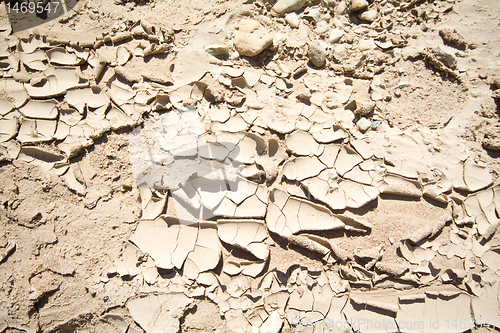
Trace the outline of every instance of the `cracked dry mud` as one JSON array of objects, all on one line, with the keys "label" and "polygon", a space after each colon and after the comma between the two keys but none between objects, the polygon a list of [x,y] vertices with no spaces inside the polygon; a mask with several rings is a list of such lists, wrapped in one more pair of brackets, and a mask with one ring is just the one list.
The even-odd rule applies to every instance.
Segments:
[{"label": "cracked dry mud", "polygon": [[9,22],[5,5],[1,3],[0,53],[0,332],[438,332],[486,332],[500,330],[500,236],[499,123],[500,3],[493,0],[378,1],[355,0],[203,1],[81,1],[61,17],[26,30],[16,30],[20,22]]}]

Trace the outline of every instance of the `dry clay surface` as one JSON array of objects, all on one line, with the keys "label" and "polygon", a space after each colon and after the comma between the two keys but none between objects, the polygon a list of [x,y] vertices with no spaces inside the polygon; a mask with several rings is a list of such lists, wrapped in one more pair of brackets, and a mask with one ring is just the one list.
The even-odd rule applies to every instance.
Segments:
[{"label": "dry clay surface", "polygon": [[452,332],[487,332],[500,329],[500,166],[500,89],[500,4],[496,1],[281,0],[276,1],[82,1],[61,17],[26,31],[12,31],[3,3],[0,31],[0,310],[0,332]]}]

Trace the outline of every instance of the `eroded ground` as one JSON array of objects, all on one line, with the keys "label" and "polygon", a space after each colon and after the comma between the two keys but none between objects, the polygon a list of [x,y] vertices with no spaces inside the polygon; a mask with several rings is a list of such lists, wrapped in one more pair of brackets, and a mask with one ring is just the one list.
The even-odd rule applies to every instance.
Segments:
[{"label": "eroded ground", "polygon": [[500,216],[498,91],[500,58],[497,32],[499,4],[494,1],[298,1],[114,2],[81,1],[64,16],[30,30],[12,32],[5,14],[0,32],[0,185],[0,332],[441,332],[488,331],[500,328],[500,244],[497,232]]}]

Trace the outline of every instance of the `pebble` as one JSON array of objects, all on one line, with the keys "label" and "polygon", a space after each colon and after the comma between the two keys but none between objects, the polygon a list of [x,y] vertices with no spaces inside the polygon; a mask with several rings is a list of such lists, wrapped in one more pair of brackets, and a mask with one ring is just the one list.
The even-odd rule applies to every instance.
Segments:
[{"label": "pebble", "polygon": [[365,116],[373,112],[376,106],[376,103],[372,101],[369,102],[359,103],[354,113],[363,116]]},{"label": "pebble", "polygon": [[254,56],[260,53],[265,49],[272,44],[273,40],[273,36],[267,32],[265,28],[257,21],[252,19],[246,19],[242,20],[239,26],[239,30],[236,34],[233,42],[236,49],[240,55],[249,56]]},{"label": "pebble", "polygon": [[316,34],[321,34],[325,33],[329,30],[329,26],[327,22],[325,21],[320,21],[317,25],[314,31]]},{"label": "pebble", "polygon": [[337,28],[335,28],[330,32],[329,41],[331,43],[335,43],[339,41],[342,37],[344,34],[345,33],[341,30]]},{"label": "pebble", "polygon": [[360,51],[366,51],[372,49],[374,49],[376,46],[373,40],[369,39],[367,40],[363,40],[359,41],[358,47]]},{"label": "pebble", "polygon": [[324,6],[334,8],[336,6],[337,2],[336,0],[321,0],[321,2]]},{"label": "pebble", "polygon": [[363,9],[367,8],[369,4],[368,4],[367,0],[351,0],[349,4],[349,10],[352,12],[358,11]]},{"label": "pebble", "polygon": [[377,130],[377,129],[382,123],[382,121],[380,120],[373,120],[371,125],[371,129],[373,130]]},{"label": "pebble", "polygon": [[279,0],[273,7],[273,11],[279,15],[283,15],[289,12],[296,11],[300,10],[303,7],[307,0]]},{"label": "pebble", "polygon": [[327,53],[326,51],[326,47],[324,43],[318,40],[314,40],[316,41],[312,41],[309,47],[308,53],[308,57],[312,64],[317,67],[321,67],[325,65]]},{"label": "pebble", "polygon": [[372,126],[372,122],[366,118],[362,117],[361,117],[356,124],[358,128],[361,132],[366,132]]},{"label": "pebble", "polygon": [[205,52],[206,52],[211,55],[216,56],[218,56],[227,55],[229,50],[228,49],[227,45],[223,44],[210,44],[205,46]]},{"label": "pebble", "polygon": [[300,21],[299,16],[295,13],[289,13],[285,15],[285,21],[293,28],[298,28],[300,23]]},{"label": "pebble", "polygon": [[455,54],[451,52],[444,50],[438,46],[432,48],[432,51],[438,60],[440,61],[448,67],[454,70],[457,66],[457,60]]},{"label": "pebble", "polygon": [[318,22],[320,18],[321,13],[319,9],[317,8],[313,8],[304,13],[303,16],[306,19],[311,20],[314,22]]},{"label": "pebble", "polygon": [[375,10],[369,10],[364,12],[358,16],[360,19],[366,21],[371,22],[375,21],[378,16],[378,12]]}]

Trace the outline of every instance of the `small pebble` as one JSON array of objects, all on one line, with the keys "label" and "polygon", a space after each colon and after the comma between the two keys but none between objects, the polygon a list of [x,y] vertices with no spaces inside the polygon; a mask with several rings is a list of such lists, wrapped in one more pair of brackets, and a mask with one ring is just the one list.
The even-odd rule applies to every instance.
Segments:
[{"label": "small pebble", "polygon": [[317,8],[315,8],[311,9],[302,15],[306,19],[311,20],[314,22],[318,22],[321,14],[320,10]]},{"label": "small pebble", "polygon": [[289,12],[291,12],[299,10],[303,7],[306,2],[306,0],[280,0],[276,2],[276,3],[273,7],[273,11],[278,14],[283,15]]},{"label": "small pebble", "polygon": [[325,21],[320,21],[317,25],[314,31],[316,34],[321,34],[325,33],[329,30],[329,26],[327,22]]},{"label": "small pebble", "polygon": [[321,67],[325,65],[327,53],[326,51],[326,47],[324,43],[318,40],[314,40],[316,41],[312,41],[309,47],[308,53],[308,57],[312,64],[317,67]]},{"label": "small pebble", "polygon": [[382,121],[380,120],[373,120],[371,125],[371,129],[375,131],[382,123]]},{"label": "small pebble", "polygon": [[205,52],[209,53],[210,55],[217,56],[227,55],[228,53],[228,49],[227,45],[223,44],[211,44],[205,46]]},{"label": "small pebble", "polygon": [[336,6],[337,2],[336,0],[321,0],[321,2],[324,6],[334,8]]},{"label": "small pebble", "polygon": [[298,28],[300,23],[300,20],[297,14],[295,13],[290,13],[285,16],[285,18],[286,22],[293,28]]},{"label": "small pebble", "polygon": [[358,16],[360,19],[368,22],[372,22],[375,21],[378,15],[378,12],[375,10],[369,10],[364,12]]},{"label": "small pebble", "polygon": [[361,40],[358,45],[359,50],[362,51],[366,51],[372,49],[374,49],[376,46],[373,40],[369,39],[367,40]]},{"label": "small pebble", "polygon": [[368,4],[367,0],[351,0],[349,4],[349,10],[352,12],[358,11],[363,9],[367,8],[369,4]]},{"label": "small pebble", "polygon": [[249,56],[255,56],[261,52],[273,43],[273,36],[267,32],[267,31],[258,21],[251,19],[246,19],[241,21],[239,26],[239,30],[236,34],[233,42],[236,49],[240,55]]},{"label": "small pebble", "polygon": [[356,124],[358,128],[361,132],[366,132],[372,126],[372,122],[369,120],[363,117],[361,117]]},{"label": "small pebble", "polygon": [[339,41],[342,37],[344,34],[345,33],[341,30],[337,28],[335,28],[330,32],[329,41],[331,43],[335,43]]}]

